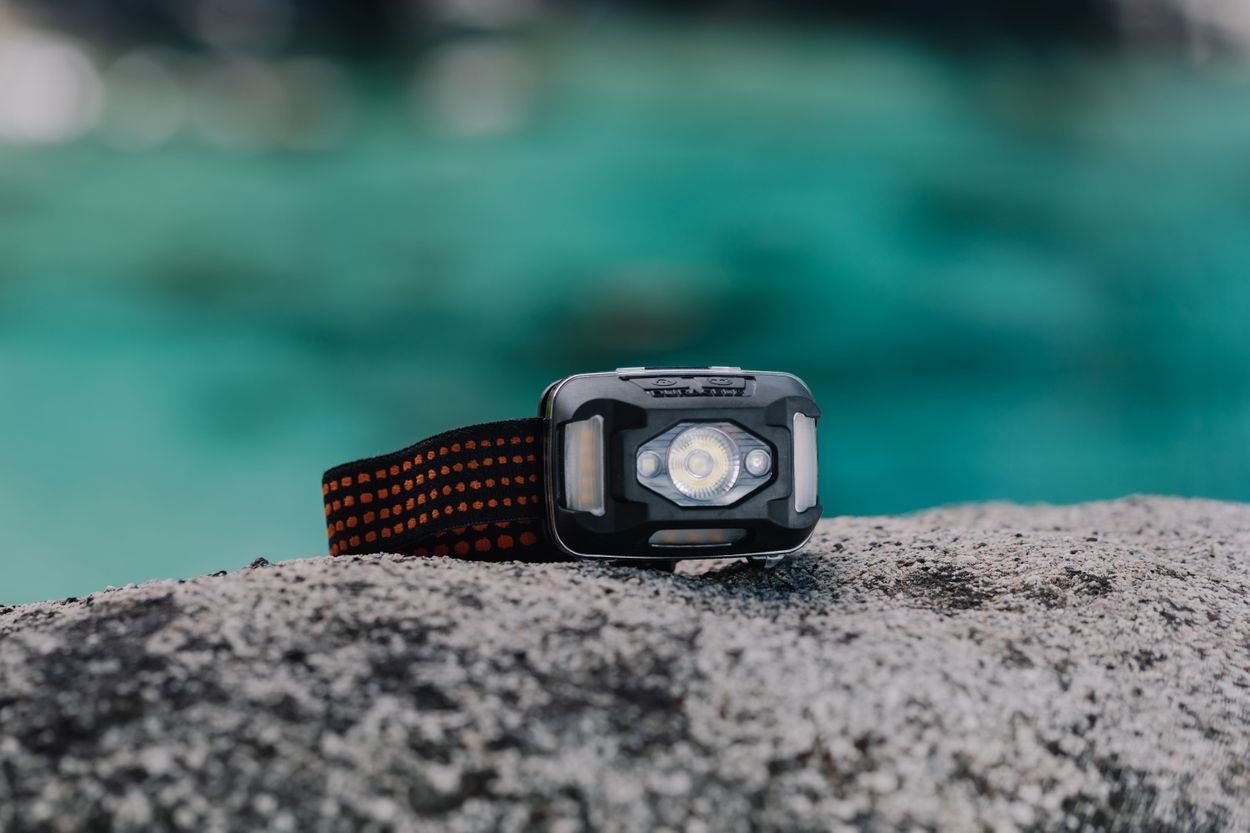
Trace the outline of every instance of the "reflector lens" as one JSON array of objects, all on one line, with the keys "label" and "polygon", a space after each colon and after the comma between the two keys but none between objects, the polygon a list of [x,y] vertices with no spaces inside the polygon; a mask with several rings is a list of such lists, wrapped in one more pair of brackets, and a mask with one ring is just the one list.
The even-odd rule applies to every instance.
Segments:
[{"label": "reflector lens", "polygon": [[566,508],[599,516],[604,515],[604,485],[603,416],[597,415],[588,419],[569,423],[565,426],[564,443],[564,476]]},{"label": "reflector lens", "polygon": [[683,494],[696,500],[704,501],[713,499],[729,491],[737,481],[741,461],[737,446],[731,438],[721,430],[708,426],[695,426],[676,435],[668,452],[667,469],[673,485]]},{"label": "reflector lens", "polygon": [[793,419],[793,435],[794,503],[796,512],[803,512],[817,504],[817,458],[816,419],[797,412]]}]

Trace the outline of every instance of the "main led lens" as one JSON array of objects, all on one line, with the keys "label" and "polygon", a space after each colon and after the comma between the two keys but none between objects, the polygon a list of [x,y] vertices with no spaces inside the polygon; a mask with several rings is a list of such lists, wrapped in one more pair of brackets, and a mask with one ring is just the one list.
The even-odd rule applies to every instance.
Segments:
[{"label": "main led lens", "polygon": [[729,436],[719,429],[706,426],[696,426],[683,431],[674,438],[668,453],[667,468],[670,479],[678,491],[690,498],[702,501],[711,500],[729,491],[737,481],[741,461],[737,446]]}]

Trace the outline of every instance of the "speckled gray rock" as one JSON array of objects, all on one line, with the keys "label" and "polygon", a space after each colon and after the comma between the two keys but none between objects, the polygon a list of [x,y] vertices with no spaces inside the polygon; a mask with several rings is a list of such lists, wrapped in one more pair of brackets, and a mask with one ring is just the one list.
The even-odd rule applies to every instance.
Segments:
[{"label": "speckled gray rock", "polygon": [[605,566],[491,564],[393,557],[302,560],[185,582],[161,582],[0,612],[0,830],[233,830],[482,830],[1246,830],[1250,825],[1250,506],[1164,499],[1132,499],[1066,508],[977,505],[893,518],[837,518],[823,522],[806,554],[769,573],[739,565],[676,575]]}]

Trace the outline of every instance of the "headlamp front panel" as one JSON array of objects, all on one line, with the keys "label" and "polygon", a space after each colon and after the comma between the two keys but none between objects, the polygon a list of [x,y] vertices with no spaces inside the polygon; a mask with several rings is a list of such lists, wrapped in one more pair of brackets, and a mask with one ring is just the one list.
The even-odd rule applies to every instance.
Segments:
[{"label": "headlamp front panel", "polygon": [[[550,386],[539,408],[544,420],[548,524],[555,543],[568,553],[588,557],[629,558],[697,558],[771,554],[793,551],[808,539],[821,512],[814,493],[814,426],[819,413],[809,389],[793,375],[719,369],[637,370],[571,376]],[[813,430],[801,443],[811,454],[798,467],[804,478],[811,476],[810,500],[795,501],[794,428],[796,415]],[[585,426],[594,426],[601,440],[587,442]],[[588,472],[597,472],[601,481],[588,480]]]},{"label": "headlamp front panel", "polygon": [[[767,443],[740,426],[728,421],[708,422],[683,421],[641,445],[636,456],[635,474],[639,483],[680,506],[694,507],[731,505],[766,483],[771,473],[771,452]],[[745,460],[767,459],[767,467],[760,465],[748,467]]]}]

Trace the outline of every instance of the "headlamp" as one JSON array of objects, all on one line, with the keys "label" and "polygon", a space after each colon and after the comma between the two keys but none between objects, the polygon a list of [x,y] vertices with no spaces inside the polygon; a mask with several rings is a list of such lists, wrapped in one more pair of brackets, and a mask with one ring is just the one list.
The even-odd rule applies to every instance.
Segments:
[{"label": "headlamp", "polygon": [[735,367],[633,368],[569,376],[550,385],[541,398],[538,418],[483,424],[441,434],[395,453],[339,466],[325,473],[323,485],[331,555],[378,552],[540,559],[574,557],[648,561],[747,556],[766,559],[799,549],[809,538],[822,511],[817,499],[816,423],[820,413],[806,384],[789,373],[743,371]]}]

